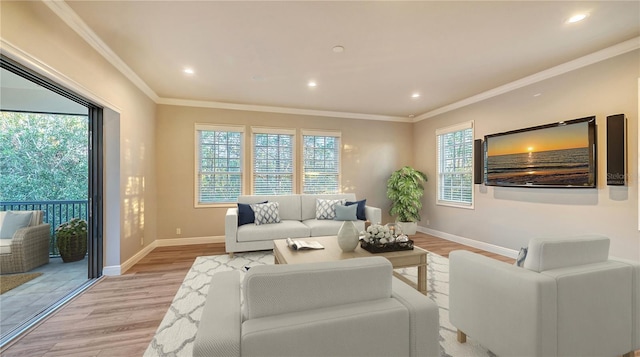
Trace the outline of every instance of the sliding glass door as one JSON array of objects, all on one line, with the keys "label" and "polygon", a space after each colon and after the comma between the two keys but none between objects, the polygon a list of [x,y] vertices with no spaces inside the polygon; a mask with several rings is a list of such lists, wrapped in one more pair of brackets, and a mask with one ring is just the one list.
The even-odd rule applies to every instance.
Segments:
[{"label": "sliding glass door", "polygon": [[[103,237],[103,209],[102,108],[29,70],[8,58],[0,57],[0,134],[3,138],[0,143],[0,211],[5,211],[0,218],[6,217],[8,211],[25,211],[42,212],[42,222],[51,226],[47,233],[48,259],[34,267],[0,271],[2,282],[21,280],[27,274],[31,279],[0,295],[0,307],[3,312],[0,319],[0,346],[5,344],[88,286],[102,275]],[[86,242],[82,242],[80,254],[72,261],[63,262],[57,240],[64,235],[55,229],[75,219],[87,223]],[[0,253],[0,259],[14,258],[9,250],[23,251],[12,246],[16,242],[6,239]]]}]

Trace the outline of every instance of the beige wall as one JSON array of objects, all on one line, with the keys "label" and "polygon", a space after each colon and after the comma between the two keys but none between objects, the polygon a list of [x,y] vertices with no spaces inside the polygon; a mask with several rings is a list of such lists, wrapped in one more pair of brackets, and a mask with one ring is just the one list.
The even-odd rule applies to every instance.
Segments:
[{"label": "beige wall", "polygon": [[[159,239],[171,238],[214,237],[224,236],[224,218],[227,208],[194,208],[194,150],[195,123],[203,123],[245,125],[247,132],[245,143],[250,143],[250,126],[273,127],[299,129],[323,129],[340,130],[342,134],[342,188],[344,192],[355,192],[358,199],[367,198],[367,204],[383,208],[383,220],[389,221],[388,211],[390,203],[386,197],[386,182],[391,172],[412,162],[412,124],[283,114],[177,106],[159,105],[157,112],[157,127],[158,217],[157,230]],[[250,187],[250,178],[245,174],[246,188]],[[181,228],[182,234],[176,236],[176,228]]]},{"label": "beige wall", "polygon": [[[548,189],[489,187],[475,184],[475,209],[471,210],[436,205],[436,179],[427,182],[421,226],[444,233],[513,249],[525,246],[530,238],[540,236],[559,236],[583,234],[602,234],[611,237],[611,255],[639,259],[640,236],[638,229],[638,87],[640,51],[634,51],[485,101],[416,123],[414,132],[415,166],[434,178],[436,173],[435,130],[452,124],[473,120],[475,124],[475,139],[482,138],[489,134],[593,115],[597,116],[598,154],[598,189]],[[606,115],[625,113],[628,119],[628,144],[629,184],[625,187],[606,186]]]},{"label": "beige wall", "polygon": [[[96,98],[114,106],[113,110],[119,114],[119,144],[120,159],[115,161],[120,175],[119,192],[111,192],[105,199],[105,205],[117,205],[119,209],[119,222],[105,221],[106,225],[120,226],[122,230],[106,238],[106,244],[119,243],[119,257],[107,256],[105,261],[109,264],[118,265],[131,257],[141,249],[140,239],[144,237],[145,245],[153,241],[156,235],[155,226],[156,191],[155,178],[155,104],[65,24],[42,2],[19,2],[1,1],[0,34],[2,40],[20,50],[20,54],[12,53],[3,47],[3,53],[18,59],[25,56],[49,67],[55,72],[78,84],[80,88],[79,94]],[[53,77],[54,82],[62,79]],[[108,171],[104,176],[109,177]]]}]

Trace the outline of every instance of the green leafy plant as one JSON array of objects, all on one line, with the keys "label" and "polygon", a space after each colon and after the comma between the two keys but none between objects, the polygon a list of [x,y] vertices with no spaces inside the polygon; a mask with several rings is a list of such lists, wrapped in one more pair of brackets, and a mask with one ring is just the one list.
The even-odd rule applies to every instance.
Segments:
[{"label": "green leafy plant", "polygon": [[421,199],[424,193],[424,188],[422,183],[427,181],[427,175],[409,166],[406,166],[392,173],[387,183],[387,196],[392,202],[391,208],[389,213],[393,216],[397,216],[398,221],[403,222],[416,222],[421,220],[419,212],[422,207]]},{"label": "green leafy plant", "polygon": [[78,218],[73,218],[73,219],[56,227],[56,243],[61,256],[64,262],[72,262],[84,259],[87,251],[87,222]]}]

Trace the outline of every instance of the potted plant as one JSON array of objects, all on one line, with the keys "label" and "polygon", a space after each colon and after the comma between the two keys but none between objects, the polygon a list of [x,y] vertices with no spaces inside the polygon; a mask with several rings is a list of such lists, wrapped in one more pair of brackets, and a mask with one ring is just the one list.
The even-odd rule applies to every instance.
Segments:
[{"label": "potted plant", "polygon": [[406,166],[392,173],[387,183],[387,196],[392,202],[390,214],[397,217],[397,222],[404,234],[415,234],[417,229],[417,222],[421,220],[419,213],[422,206],[421,199],[424,193],[424,188],[422,183],[427,181],[427,177],[424,173],[409,166]]},{"label": "potted plant", "polygon": [[65,223],[59,225],[56,229],[56,244],[62,259],[64,263],[72,262],[84,259],[87,251],[87,222],[78,218],[73,218],[73,219]]}]

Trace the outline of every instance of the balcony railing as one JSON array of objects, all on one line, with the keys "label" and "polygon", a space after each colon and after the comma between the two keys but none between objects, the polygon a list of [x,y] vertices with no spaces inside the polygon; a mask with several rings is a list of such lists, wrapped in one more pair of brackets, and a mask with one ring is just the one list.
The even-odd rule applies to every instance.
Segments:
[{"label": "balcony railing", "polygon": [[56,241],[55,228],[61,224],[67,222],[73,218],[79,218],[88,221],[88,200],[69,200],[67,201],[7,201],[0,202],[0,211],[17,210],[41,210],[44,212],[43,219],[44,224],[49,222],[51,231],[50,247],[49,251],[51,256],[59,256]]}]

